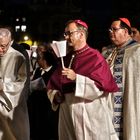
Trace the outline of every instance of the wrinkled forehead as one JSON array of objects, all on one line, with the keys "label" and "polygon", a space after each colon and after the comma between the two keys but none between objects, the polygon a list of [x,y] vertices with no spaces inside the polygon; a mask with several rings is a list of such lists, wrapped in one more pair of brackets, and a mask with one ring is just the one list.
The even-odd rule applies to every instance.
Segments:
[{"label": "wrinkled forehead", "polygon": [[120,23],[121,23],[118,19],[117,21],[113,21],[111,25],[111,27],[120,27]]},{"label": "wrinkled forehead", "polygon": [[75,23],[73,22],[71,23],[70,23],[65,27],[65,31],[68,31],[77,29],[77,27]]},{"label": "wrinkled forehead", "polygon": [[11,34],[11,33],[8,29],[2,28],[0,28],[0,39],[3,38],[10,38]]}]

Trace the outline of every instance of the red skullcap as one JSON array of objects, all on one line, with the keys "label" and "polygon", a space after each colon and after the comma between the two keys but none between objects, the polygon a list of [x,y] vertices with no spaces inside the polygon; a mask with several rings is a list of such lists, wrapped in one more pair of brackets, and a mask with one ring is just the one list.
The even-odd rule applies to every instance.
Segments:
[{"label": "red skullcap", "polygon": [[83,26],[88,29],[88,26],[84,21],[80,20],[74,20],[74,22]]},{"label": "red skullcap", "polygon": [[130,21],[126,18],[119,18],[119,19],[130,27],[131,27]]}]

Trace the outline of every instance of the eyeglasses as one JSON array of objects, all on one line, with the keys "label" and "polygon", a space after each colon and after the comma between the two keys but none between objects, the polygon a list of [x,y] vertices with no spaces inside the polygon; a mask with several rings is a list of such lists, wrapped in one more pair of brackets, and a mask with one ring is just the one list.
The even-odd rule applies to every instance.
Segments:
[{"label": "eyeglasses", "polygon": [[69,36],[70,36],[74,33],[79,31],[80,30],[76,30],[74,31],[68,31],[64,32],[64,37]]},{"label": "eyeglasses", "polygon": [[122,28],[115,28],[111,27],[113,28],[109,28],[109,32],[115,32],[121,29],[124,29]]},{"label": "eyeglasses", "polygon": [[2,49],[6,49],[8,45],[0,45],[1,50]]},{"label": "eyeglasses", "polygon": [[3,49],[5,49],[10,45],[11,41],[10,41],[6,44],[0,44],[0,48]]}]

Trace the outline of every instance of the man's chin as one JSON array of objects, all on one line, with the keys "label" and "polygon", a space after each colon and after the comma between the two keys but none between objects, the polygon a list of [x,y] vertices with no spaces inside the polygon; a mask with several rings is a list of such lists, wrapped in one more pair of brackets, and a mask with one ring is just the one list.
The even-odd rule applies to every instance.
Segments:
[{"label": "man's chin", "polygon": [[4,53],[0,53],[0,57],[4,55]]}]

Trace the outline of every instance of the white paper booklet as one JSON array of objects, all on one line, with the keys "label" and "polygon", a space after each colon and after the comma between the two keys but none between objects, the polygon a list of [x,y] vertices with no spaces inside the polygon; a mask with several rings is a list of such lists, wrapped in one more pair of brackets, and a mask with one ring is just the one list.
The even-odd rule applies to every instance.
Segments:
[{"label": "white paper booklet", "polygon": [[64,64],[63,57],[66,56],[66,40],[62,40],[64,41],[53,41],[51,45],[51,47],[52,47],[54,51],[57,56],[57,57],[61,57],[62,66],[64,69]]}]

